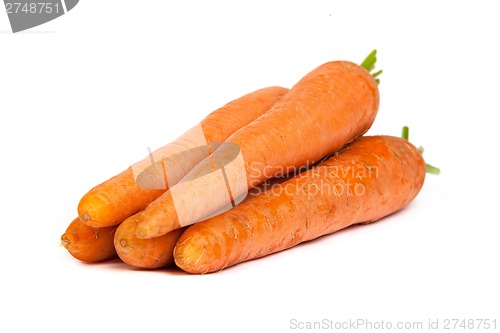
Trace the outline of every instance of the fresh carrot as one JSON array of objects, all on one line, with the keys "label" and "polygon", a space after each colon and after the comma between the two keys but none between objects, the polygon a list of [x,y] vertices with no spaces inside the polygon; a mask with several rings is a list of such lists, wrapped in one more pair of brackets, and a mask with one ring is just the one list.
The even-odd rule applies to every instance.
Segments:
[{"label": "fresh carrot", "polygon": [[197,125],[185,133],[175,141],[160,148],[143,160],[135,164],[119,174],[93,188],[83,196],[78,205],[78,213],[81,219],[90,226],[99,227],[104,227],[118,224],[130,216],[142,210],[150,203],[166,191],[169,187],[175,184],[209,153],[211,149],[219,143],[224,141],[232,134],[264,113],[289,90],[281,87],[268,87],[248,94],[228,103],[210,114]]},{"label": "fresh carrot", "polygon": [[[371,126],[377,113],[379,104],[379,92],[376,80],[366,68],[347,61],[332,61],[324,64],[313,70],[304,77],[280,100],[265,114],[233,134],[212,154],[199,163],[184,179],[149,205],[141,215],[137,231],[138,238],[150,238],[160,236],[178,228],[198,222],[221,209],[230,208],[252,187],[286,170],[295,169],[314,164],[322,158],[339,150],[348,142],[365,133]],[[375,62],[375,51],[363,62],[371,71]]]},{"label": "fresh carrot", "polygon": [[117,255],[117,254],[113,245],[113,240],[116,229],[116,227],[95,228],[89,226],[83,222],[77,217],[71,222],[66,231],[61,237],[61,243],[73,257],[81,261],[88,262],[99,262],[114,259]]},{"label": "fresh carrot", "polygon": [[[119,225],[115,234],[114,243],[115,249],[122,261],[132,266],[140,268],[153,269],[169,266],[174,263],[173,256],[173,250],[177,240],[187,227],[177,229],[166,234],[158,237],[147,239],[141,239],[136,237],[136,231],[139,213],[137,213],[124,221]],[[259,195],[269,189],[286,180],[287,176],[270,180],[251,189],[248,197]]]},{"label": "fresh carrot", "polygon": [[189,273],[205,273],[218,271],[241,262],[261,257],[290,248],[298,244],[339,230],[355,224],[368,223],[376,221],[407,206],[418,194],[424,182],[426,170],[425,163],[419,150],[406,140],[388,136],[373,136],[359,138],[348,144],[336,155],[276,187],[258,196],[248,198],[245,202],[222,214],[191,226],[180,236],[174,251],[175,264]]},{"label": "fresh carrot", "polygon": [[135,236],[139,212],[124,221],[119,225],[114,238],[114,247],[122,261],[132,266],[140,268],[153,269],[169,266],[174,263],[173,256],[173,250],[177,240],[185,229],[185,228],[178,229],[162,236],[150,239],[140,239]]}]

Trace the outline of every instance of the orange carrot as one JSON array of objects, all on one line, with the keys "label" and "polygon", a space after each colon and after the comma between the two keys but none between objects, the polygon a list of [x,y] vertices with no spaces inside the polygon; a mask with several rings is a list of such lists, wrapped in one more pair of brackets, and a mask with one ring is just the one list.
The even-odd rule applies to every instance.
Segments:
[{"label": "orange carrot", "polygon": [[[336,61],[323,64],[310,72],[303,78],[280,100],[265,114],[233,134],[210,156],[202,161],[179,183],[150,204],[141,215],[137,231],[138,238],[150,238],[159,236],[181,227],[201,221],[219,209],[230,208],[250,188],[286,170],[296,169],[313,164],[322,158],[339,150],[348,142],[366,132],[371,126],[377,113],[379,104],[379,94],[377,82],[367,69],[348,61]],[[370,58],[376,57],[373,52]]]},{"label": "orange carrot", "polygon": [[79,218],[75,218],[70,224],[65,232],[61,237],[61,243],[73,257],[81,261],[88,262],[99,262],[109,260],[115,258],[117,254],[113,245],[113,240],[116,229],[116,227],[97,228],[91,227],[84,223]]},{"label": "orange carrot", "polygon": [[248,94],[228,103],[210,114],[197,125],[185,133],[175,141],[162,147],[154,152],[148,157],[115,176],[92,189],[83,196],[78,206],[78,213],[81,219],[90,226],[99,227],[104,227],[118,224],[130,216],[142,210],[150,203],[166,191],[169,187],[176,183],[200,161],[207,156],[212,146],[224,141],[237,130],[246,125],[264,113],[289,90],[281,87],[268,87]]},{"label": "orange carrot", "polygon": [[[164,267],[173,264],[173,249],[178,239],[182,233],[187,227],[177,229],[166,234],[158,237],[147,239],[141,239],[136,237],[136,231],[139,213],[137,213],[124,221],[120,224],[115,234],[114,245],[119,257],[126,263],[132,266],[140,268],[152,269]],[[256,196],[286,180],[286,177],[272,179],[249,190],[249,196]]]},{"label": "orange carrot", "polygon": [[205,273],[218,271],[241,262],[257,258],[293,247],[298,244],[339,230],[355,224],[374,222],[405,207],[416,197],[424,182],[426,169],[421,153],[409,142],[400,138],[385,136],[360,137],[350,143],[337,155],[324,161],[305,172],[258,196],[248,198],[245,202],[222,214],[191,226],[180,236],[174,251],[175,262],[182,269],[190,273]]},{"label": "orange carrot", "polygon": [[147,240],[137,238],[135,235],[138,219],[139,213],[128,218],[120,224],[115,234],[114,241],[114,246],[120,258],[124,262],[132,266],[142,268],[153,269],[172,265],[174,263],[173,256],[173,250],[177,240],[185,229],[183,228],[175,230],[165,235]]}]

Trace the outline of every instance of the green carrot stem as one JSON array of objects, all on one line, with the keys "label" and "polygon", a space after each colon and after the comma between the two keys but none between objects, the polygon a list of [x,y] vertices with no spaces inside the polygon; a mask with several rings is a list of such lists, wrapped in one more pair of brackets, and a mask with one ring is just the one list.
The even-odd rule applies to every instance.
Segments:
[{"label": "green carrot stem", "polygon": [[[441,174],[440,173],[440,169],[436,167],[429,164],[426,164],[426,172],[430,174],[437,175]],[[404,126],[402,129],[402,133],[401,137],[406,140],[409,140],[409,128],[408,126]],[[421,154],[423,154],[424,150],[424,148],[420,146],[418,149]]]},{"label": "green carrot stem", "polygon": [[383,71],[381,70],[378,71],[374,73],[371,72],[375,69],[375,65],[377,60],[376,53],[377,55],[377,50],[373,50],[363,61],[360,65],[365,68],[370,73],[377,83],[378,85],[381,81],[377,78]]},{"label": "green carrot stem", "polygon": [[440,169],[436,167],[429,164],[426,164],[426,172],[430,174],[439,175],[440,173]]},{"label": "green carrot stem", "polygon": [[408,141],[409,139],[409,128],[408,126],[404,126],[402,129],[402,138]]}]

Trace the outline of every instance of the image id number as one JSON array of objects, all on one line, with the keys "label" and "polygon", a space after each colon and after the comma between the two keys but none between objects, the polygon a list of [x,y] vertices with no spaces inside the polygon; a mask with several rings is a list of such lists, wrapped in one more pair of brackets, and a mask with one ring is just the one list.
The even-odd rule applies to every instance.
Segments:
[{"label": "image id number", "polygon": [[26,14],[40,14],[44,13],[48,14],[55,13],[59,13],[60,8],[59,3],[42,2],[38,3],[33,2],[33,3],[12,3],[5,3],[6,9],[6,13],[9,14],[25,13]]}]

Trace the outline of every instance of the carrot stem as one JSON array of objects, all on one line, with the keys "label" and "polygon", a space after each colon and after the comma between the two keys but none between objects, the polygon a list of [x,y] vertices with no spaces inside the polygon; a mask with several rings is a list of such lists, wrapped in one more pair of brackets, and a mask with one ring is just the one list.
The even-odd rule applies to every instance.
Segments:
[{"label": "carrot stem", "polygon": [[380,75],[383,71],[381,70],[378,71],[372,74],[373,77],[375,78]]},{"label": "carrot stem", "polygon": [[402,138],[408,141],[409,139],[409,128],[408,126],[404,126],[402,130]]},{"label": "carrot stem", "polygon": [[[426,164],[426,172],[430,174],[437,175],[441,174],[440,173],[440,169],[437,167],[433,166],[429,164]],[[409,128],[408,126],[404,126],[402,129],[402,138],[408,141],[409,139]],[[424,150],[424,149],[421,145],[418,149],[421,154],[423,154]]]},{"label": "carrot stem", "polygon": [[439,175],[440,173],[440,169],[436,167],[429,164],[426,164],[426,172],[430,174]]},{"label": "carrot stem", "polygon": [[374,73],[371,72],[375,69],[375,65],[377,60],[376,56],[377,50],[373,50],[364,60],[361,64],[362,67],[366,69],[370,73],[377,83],[378,85],[381,81],[377,78],[383,71],[381,70],[378,71]]}]

